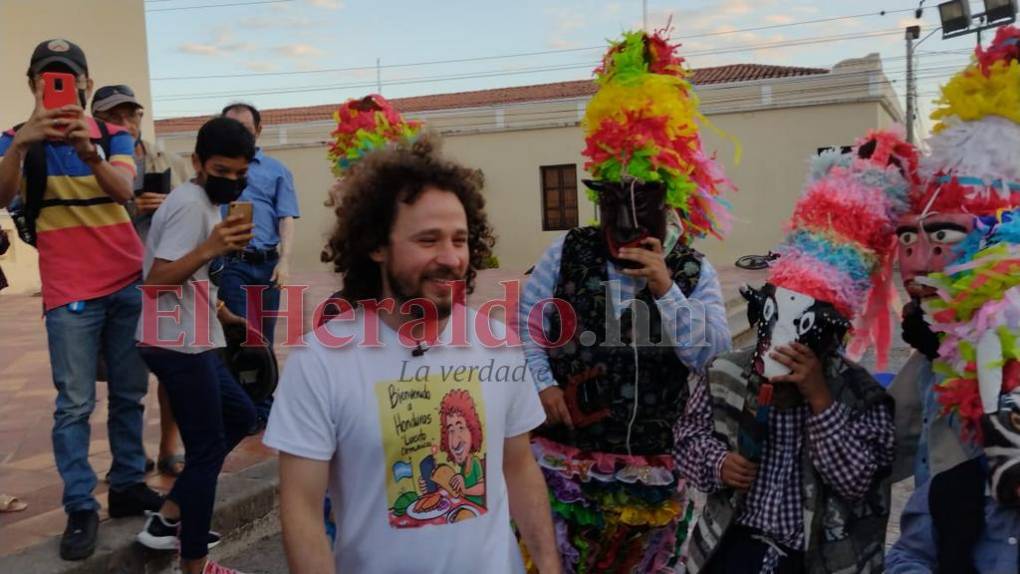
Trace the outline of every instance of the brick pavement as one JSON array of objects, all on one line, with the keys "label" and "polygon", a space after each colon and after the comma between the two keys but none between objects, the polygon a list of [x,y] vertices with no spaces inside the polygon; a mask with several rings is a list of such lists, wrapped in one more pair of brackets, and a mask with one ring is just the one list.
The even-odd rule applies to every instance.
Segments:
[{"label": "brick pavement", "polygon": [[[25,512],[0,515],[0,556],[10,554],[61,533],[66,523],[61,504],[62,485],[53,460],[50,435],[55,394],[51,380],[44,324],[41,315],[41,298],[0,293],[0,423],[0,492],[17,496],[30,505]],[[91,421],[90,460],[99,477],[105,476],[111,462],[105,422],[107,412],[105,384],[98,383],[96,409]],[[253,437],[244,441],[229,457],[224,468],[225,473],[237,472],[275,454]],[[471,303],[476,306],[482,301],[500,297],[502,293],[499,281],[525,278],[519,270],[490,270],[481,273]],[[295,274],[291,283],[312,285],[306,293],[306,302],[318,302],[337,288],[336,276],[322,272]],[[153,457],[157,452],[159,432],[155,382],[153,378],[145,402],[145,442],[147,452]],[[762,280],[762,272],[747,272],[731,268],[722,270],[721,274],[728,300],[736,296],[736,288],[741,282]],[[172,487],[172,480],[153,472],[146,481],[155,488],[165,491]],[[100,480],[95,495],[105,507],[100,516],[105,520],[106,484]],[[304,317],[305,331],[310,323],[314,305],[306,304]],[[288,349],[278,344],[277,352],[281,360],[285,360]],[[282,342],[284,325],[279,324],[276,341]]]}]

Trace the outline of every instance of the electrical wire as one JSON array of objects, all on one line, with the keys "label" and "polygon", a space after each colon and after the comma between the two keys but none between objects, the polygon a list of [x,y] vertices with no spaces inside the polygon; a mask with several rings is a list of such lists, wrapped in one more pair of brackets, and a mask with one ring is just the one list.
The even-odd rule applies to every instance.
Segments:
[{"label": "electrical wire", "polygon": [[[356,66],[352,67],[280,72],[256,72],[240,74],[218,74],[195,76],[168,76],[151,78],[151,81],[165,81],[255,77],[300,75],[413,67],[503,59],[588,51],[605,50],[605,45],[596,46],[536,51],[511,54],[486,56],[396,64]],[[914,9],[900,9],[834,17],[747,28],[674,37],[670,40],[685,40],[736,34],[741,33],[821,23],[906,12]]]},{"label": "electrical wire", "polygon": [[171,11],[195,10],[228,7],[250,6],[257,5],[287,3],[295,1],[293,0],[257,0],[259,1],[242,2],[196,6],[146,9],[145,13],[173,12]]}]

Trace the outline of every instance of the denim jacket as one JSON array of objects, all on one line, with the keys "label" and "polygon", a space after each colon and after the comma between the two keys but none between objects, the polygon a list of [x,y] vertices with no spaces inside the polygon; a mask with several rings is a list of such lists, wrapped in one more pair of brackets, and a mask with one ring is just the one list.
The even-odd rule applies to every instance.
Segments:
[{"label": "denim jacket", "polygon": [[[901,534],[899,539],[886,555],[886,573],[891,574],[918,574],[938,572],[935,539],[929,505],[929,481],[914,491],[905,508],[901,518]],[[986,498],[985,515],[986,528],[974,550],[974,568],[980,574],[1016,574],[1020,568],[1020,554],[1017,549],[1020,538],[1020,510],[1002,507],[989,497]]]}]

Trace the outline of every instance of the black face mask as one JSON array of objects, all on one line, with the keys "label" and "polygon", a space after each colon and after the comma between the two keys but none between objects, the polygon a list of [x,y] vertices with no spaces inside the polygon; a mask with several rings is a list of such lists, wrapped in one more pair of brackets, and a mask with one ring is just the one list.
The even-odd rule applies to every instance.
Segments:
[{"label": "black face mask", "polygon": [[237,199],[241,194],[247,185],[246,178],[242,177],[236,180],[212,175],[207,175],[203,186],[211,202],[215,204],[227,204]]},{"label": "black face mask", "polygon": [[631,261],[618,259],[619,248],[637,246],[644,238],[653,237],[664,242],[666,233],[666,189],[660,182],[638,182],[634,184],[584,180],[585,185],[598,193],[600,214],[603,232],[610,256],[616,264],[623,267],[632,268],[639,265]]}]

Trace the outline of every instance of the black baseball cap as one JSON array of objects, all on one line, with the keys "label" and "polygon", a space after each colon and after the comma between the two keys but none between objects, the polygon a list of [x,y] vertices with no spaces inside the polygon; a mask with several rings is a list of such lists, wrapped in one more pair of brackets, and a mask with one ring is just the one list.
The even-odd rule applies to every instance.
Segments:
[{"label": "black baseball cap", "polygon": [[137,99],[133,90],[128,85],[111,85],[109,86],[104,86],[95,91],[91,107],[93,113],[106,111],[122,104],[131,104],[138,108],[145,108]]},{"label": "black baseball cap", "polygon": [[65,39],[51,39],[38,44],[31,56],[29,72],[33,75],[37,74],[47,66],[53,63],[61,63],[69,67],[77,76],[88,75],[87,61],[84,53],[79,46]]}]

